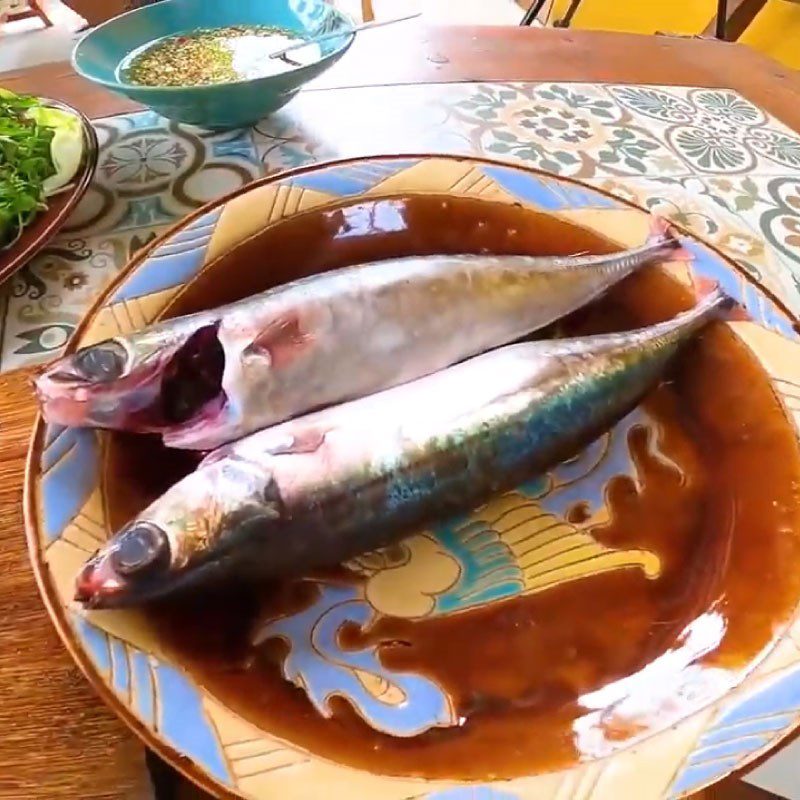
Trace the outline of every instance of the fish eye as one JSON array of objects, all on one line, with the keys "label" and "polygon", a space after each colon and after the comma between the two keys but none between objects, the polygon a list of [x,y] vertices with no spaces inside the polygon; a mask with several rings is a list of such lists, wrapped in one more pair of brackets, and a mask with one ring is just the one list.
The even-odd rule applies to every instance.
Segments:
[{"label": "fish eye", "polygon": [[121,532],[114,548],[110,554],[111,565],[115,571],[124,576],[148,573],[159,567],[167,564],[169,557],[169,544],[165,533],[158,526],[145,522],[136,522]]},{"label": "fish eye", "polygon": [[122,344],[113,340],[108,341],[86,348],[77,352],[73,360],[73,366],[82,378],[95,381],[109,381],[117,379],[123,375],[128,361],[128,353]]}]

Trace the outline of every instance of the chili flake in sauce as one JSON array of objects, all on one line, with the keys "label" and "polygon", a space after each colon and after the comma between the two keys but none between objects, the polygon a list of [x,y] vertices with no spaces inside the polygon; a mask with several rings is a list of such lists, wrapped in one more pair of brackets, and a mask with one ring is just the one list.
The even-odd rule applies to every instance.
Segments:
[{"label": "chili flake in sauce", "polygon": [[229,26],[211,29],[202,29],[161,39],[132,54],[121,69],[124,79],[131,83],[150,86],[191,86],[231,82],[256,78],[287,71],[303,63],[309,63],[320,58],[319,44],[311,44],[292,54],[291,61],[275,58],[270,58],[270,54],[299,40],[299,35],[285,29],[267,26]]}]

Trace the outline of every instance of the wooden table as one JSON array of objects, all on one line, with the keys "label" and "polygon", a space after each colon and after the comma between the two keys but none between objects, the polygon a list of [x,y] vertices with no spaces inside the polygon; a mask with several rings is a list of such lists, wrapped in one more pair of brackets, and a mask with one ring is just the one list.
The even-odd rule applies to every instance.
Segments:
[{"label": "wooden table", "polygon": [[[20,505],[25,455],[34,412],[27,371],[0,375],[0,661],[0,797],[4,800],[125,800],[152,796],[140,743],[95,696],[61,645],[42,606],[28,564]],[[474,80],[538,80],[650,83],[734,88],[793,128],[800,131],[800,76],[739,45],[711,41],[645,37],[621,34],[520,28],[424,28],[410,24],[361,36],[346,57],[312,87],[316,90],[335,87]],[[3,75],[0,83],[16,91],[48,95],[70,102],[92,117],[104,116],[132,109],[132,104],[82,80],[63,62]],[[706,797],[748,800],[768,796],[734,780],[706,793]]]}]

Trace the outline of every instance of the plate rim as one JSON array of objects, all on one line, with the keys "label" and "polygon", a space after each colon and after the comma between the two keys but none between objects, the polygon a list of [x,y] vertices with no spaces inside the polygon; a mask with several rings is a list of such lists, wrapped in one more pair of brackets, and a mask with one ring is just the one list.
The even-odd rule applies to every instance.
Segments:
[{"label": "plate rim", "polygon": [[[650,215],[652,211],[637,203],[575,178],[563,176],[521,163],[510,160],[460,154],[422,153],[385,154],[364,156],[350,156],[339,159],[324,160],[274,172],[245,184],[198,207],[160,233],[135,253],[103,288],[87,308],[64,346],[63,354],[71,353],[95,314],[151,253],[198,219],[223,207],[233,200],[250,192],[279,181],[289,179],[322,169],[341,167],[360,162],[382,162],[437,159],[455,162],[469,162],[483,165],[518,169],[534,175],[565,182],[600,195],[628,208]],[[690,231],[685,225],[670,220],[669,225],[681,235],[700,243],[728,265],[740,276],[761,292],[783,312],[790,321],[796,332],[800,335],[800,314],[795,313],[782,299],[716,246]]]},{"label": "plate rim", "polygon": [[[243,796],[228,788],[146,726],[114,693],[109,683],[103,680],[87,651],[80,643],[55,592],[54,582],[48,577],[48,565],[41,555],[35,492],[32,483],[47,425],[37,409],[26,454],[22,502],[26,546],[39,593],[52,623],[70,655],[97,695],[128,727],[142,742],[184,776],[214,797],[237,800]],[[651,211],[639,204],[577,179],[559,175],[515,161],[474,155],[439,153],[405,153],[357,156],[325,160],[271,173],[223,195],[201,206],[173,224],[137,252],[103,289],[85,311],[65,346],[64,353],[72,353],[97,314],[116,291],[155,250],[198,219],[223,207],[236,198],[269,185],[321,170],[345,167],[353,163],[376,162],[442,160],[514,169],[573,185],[608,198],[620,206],[650,215]],[[789,320],[795,332],[800,333],[800,318],[777,296],[720,249],[690,231],[684,225],[670,221],[670,225],[682,235],[702,245],[771,301]],[[792,723],[778,733],[766,744],[745,755],[735,767],[674,796],[681,797],[700,791],[730,775],[737,774],[768,754],[800,727],[800,713]],[[735,695],[758,667],[774,650],[781,640],[777,638],[750,662],[739,682],[725,694],[697,708],[674,724],[679,724],[699,713],[716,707]],[[496,781],[466,782],[450,778],[452,786],[494,786]],[[798,603],[782,630],[784,634],[800,616],[800,597]],[[788,666],[764,676],[767,680],[777,674],[783,675],[792,668]],[[675,726],[670,726],[645,738],[650,739],[666,732]],[[595,760],[599,762],[613,760],[613,754]],[[426,779],[405,777],[425,785]],[[499,783],[525,779],[521,777]],[[800,668],[800,659],[794,666]]]}]

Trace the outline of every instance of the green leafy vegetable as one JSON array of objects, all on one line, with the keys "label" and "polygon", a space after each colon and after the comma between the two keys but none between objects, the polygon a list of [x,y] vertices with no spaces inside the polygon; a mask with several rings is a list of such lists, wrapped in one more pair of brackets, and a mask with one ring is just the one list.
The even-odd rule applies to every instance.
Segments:
[{"label": "green leafy vegetable", "polygon": [[50,146],[50,150],[55,172],[44,183],[44,192],[48,195],[68,184],[78,171],[83,155],[83,133],[80,119],[73,114],[56,108],[40,106],[28,110],[26,116],[41,126],[53,129],[54,133]]},{"label": "green leafy vegetable", "polygon": [[79,120],[73,115],[46,107],[36,98],[16,95],[0,88],[0,249],[7,248],[17,240],[25,227],[36,214],[47,207],[46,197],[73,177],[79,165],[82,152],[82,138]]}]

